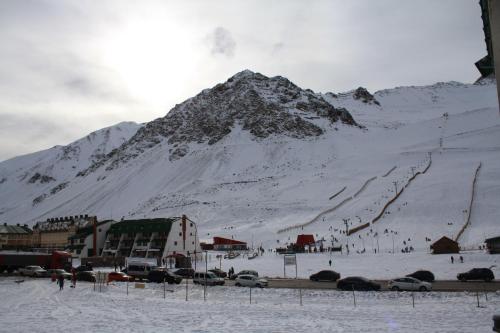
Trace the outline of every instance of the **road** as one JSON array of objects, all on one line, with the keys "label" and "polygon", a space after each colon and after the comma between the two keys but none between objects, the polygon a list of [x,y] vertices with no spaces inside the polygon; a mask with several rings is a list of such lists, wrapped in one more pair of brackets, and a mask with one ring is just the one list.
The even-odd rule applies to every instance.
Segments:
[{"label": "road", "polygon": [[[433,291],[452,292],[459,292],[466,291],[473,292],[477,291],[486,292],[494,292],[500,290],[500,281],[498,280],[491,282],[474,281],[464,282],[456,280],[440,280],[432,283]],[[314,282],[307,279],[268,279],[269,283],[269,288],[314,289],[336,289],[336,282]],[[383,291],[387,291],[387,284],[388,280],[374,280],[381,285]],[[234,280],[226,280],[226,285],[230,286],[234,286]]]}]

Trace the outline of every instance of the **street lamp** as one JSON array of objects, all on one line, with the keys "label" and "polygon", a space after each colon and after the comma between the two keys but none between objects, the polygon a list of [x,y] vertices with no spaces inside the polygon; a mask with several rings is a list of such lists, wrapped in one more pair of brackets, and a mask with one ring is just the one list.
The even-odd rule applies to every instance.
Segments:
[{"label": "street lamp", "polygon": [[205,275],[204,292],[204,301],[206,301],[206,295],[207,281],[208,265],[207,259],[208,257],[208,252],[209,251],[205,250],[205,260],[206,266]]}]

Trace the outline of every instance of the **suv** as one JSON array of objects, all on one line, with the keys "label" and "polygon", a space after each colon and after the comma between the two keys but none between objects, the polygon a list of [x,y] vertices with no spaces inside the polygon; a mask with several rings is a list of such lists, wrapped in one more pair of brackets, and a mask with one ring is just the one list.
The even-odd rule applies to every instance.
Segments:
[{"label": "suv", "polygon": [[194,274],[193,283],[195,284],[210,285],[224,285],[225,282],[223,278],[220,278],[216,276],[213,272],[206,272],[208,273],[202,272],[195,272]]},{"label": "suv", "polygon": [[253,275],[249,275],[241,274],[243,275],[238,275],[235,282],[235,286],[260,287],[259,288],[267,287],[269,282],[265,279],[259,278]]},{"label": "suv", "polygon": [[149,272],[147,279],[151,282],[161,283],[165,280],[168,284],[180,284],[182,281],[182,277],[178,275],[172,273],[167,270],[163,269],[161,270],[153,270]]},{"label": "suv", "polygon": [[26,266],[26,267],[18,269],[20,275],[22,276],[41,277],[46,277],[48,272],[39,266]]},{"label": "suv", "polygon": [[474,268],[467,272],[458,274],[457,279],[461,281],[474,280],[483,280],[487,282],[494,280],[494,275],[491,269],[487,268]]},{"label": "suv", "polygon": [[194,274],[194,269],[190,268],[180,268],[178,269],[172,271],[172,272],[177,275],[186,278],[193,278]]},{"label": "suv", "polygon": [[143,263],[135,262],[133,263],[129,263],[127,267],[127,274],[131,276],[140,280],[145,279],[148,277],[149,273],[157,267],[158,266],[147,263]]}]

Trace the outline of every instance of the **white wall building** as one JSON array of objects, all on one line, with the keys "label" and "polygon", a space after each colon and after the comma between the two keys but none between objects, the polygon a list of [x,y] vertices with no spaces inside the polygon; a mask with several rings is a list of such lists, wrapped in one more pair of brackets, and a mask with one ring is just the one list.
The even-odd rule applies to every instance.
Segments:
[{"label": "white wall building", "polygon": [[189,257],[194,260],[195,253],[200,259],[202,251],[199,242],[196,224],[184,215],[180,217],[131,220],[126,220],[115,223],[109,228],[102,255],[106,257],[150,258],[156,258],[159,263],[165,263],[169,257]]}]

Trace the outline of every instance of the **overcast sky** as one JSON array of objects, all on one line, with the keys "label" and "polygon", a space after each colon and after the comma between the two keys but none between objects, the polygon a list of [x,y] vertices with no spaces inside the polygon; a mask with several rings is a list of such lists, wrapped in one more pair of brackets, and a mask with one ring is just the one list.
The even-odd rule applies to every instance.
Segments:
[{"label": "overcast sky", "polygon": [[300,0],[212,1],[90,1],[80,0],[70,1],[0,0],[0,161],[19,155],[69,143],[95,130],[124,121],[146,122],[165,115],[173,106],[244,69],[249,69],[268,76],[283,75],[299,86],[321,92],[343,92],[363,85],[371,91],[403,85],[422,85],[451,80],[471,83],[480,76],[473,64],[486,54],[478,0],[372,0],[304,1]]}]

